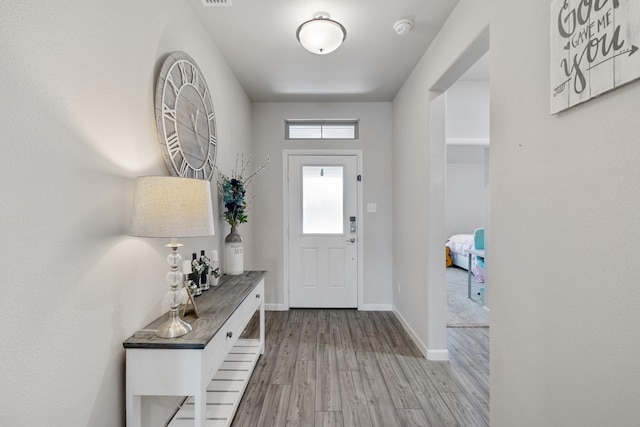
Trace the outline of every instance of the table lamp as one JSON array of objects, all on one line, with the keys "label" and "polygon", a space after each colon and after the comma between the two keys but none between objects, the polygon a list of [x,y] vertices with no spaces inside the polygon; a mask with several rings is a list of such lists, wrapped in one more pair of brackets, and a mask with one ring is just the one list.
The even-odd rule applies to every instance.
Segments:
[{"label": "table lamp", "polygon": [[214,226],[210,182],[205,180],[165,176],[147,176],[137,178],[129,235],[141,237],[160,237],[171,238],[171,243],[164,245],[172,250],[166,259],[171,269],[166,277],[171,289],[164,298],[170,305],[169,317],[156,332],[157,336],[163,338],[176,338],[191,332],[191,325],[179,318],[179,307],[183,299],[182,289],[183,275],[179,268],[181,257],[176,250],[184,245],[177,243],[177,238],[208,236],[214,235]]}]

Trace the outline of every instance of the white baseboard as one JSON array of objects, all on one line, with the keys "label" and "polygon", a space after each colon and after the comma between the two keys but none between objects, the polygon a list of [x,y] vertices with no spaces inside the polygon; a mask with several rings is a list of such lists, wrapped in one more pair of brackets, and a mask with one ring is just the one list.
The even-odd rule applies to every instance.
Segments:
[{"label": "white baseboard", "polygon": [[393,306],[390,304],[364,304],[358,309],[361,311],[393,311]]},{"label": "white baseboard", "polygon": [[446,145],[450,145],[483,146],[490,146],[490,140],[485,138],[466,139],[462,138],[446,138]]},{"label": "white baseboard", "polygon": [[396,316],[399,320],[405,330],[409,335],[422,353],[428,360],[439,361],[449,361],[449,354],[448,349],[433,350],[429,350],[424,343],[407,322],[397,309],[396,307],[393,307],[393,311]]},{"label": "white baseboard", "polygon": [[[359,308],[359,310],[364,311],[393,311],[393,306],[390,304],[366,304]],[[270,303],[265,303],[265,310],[270,311],[285,311],[290,310],[284,304]]]},{"label": "white baseboard", "polygon": [[448,350],[427,350],[427,354],[426,358],[429,360],[434,361],[448,361],[449,359],[449,354]]}]

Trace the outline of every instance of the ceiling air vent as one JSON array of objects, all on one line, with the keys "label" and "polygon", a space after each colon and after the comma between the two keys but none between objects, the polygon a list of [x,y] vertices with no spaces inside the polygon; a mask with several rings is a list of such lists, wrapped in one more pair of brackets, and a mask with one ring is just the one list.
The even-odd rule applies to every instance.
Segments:
[{"label": "ceiling air vent", "polygon": [[202,0],[203,5],[208,6],[232,6],[232,0]]}]

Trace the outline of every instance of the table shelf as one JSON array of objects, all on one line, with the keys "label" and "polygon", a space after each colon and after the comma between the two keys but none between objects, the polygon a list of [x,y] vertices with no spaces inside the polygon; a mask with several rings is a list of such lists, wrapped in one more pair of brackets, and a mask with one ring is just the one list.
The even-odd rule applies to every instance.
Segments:
[{"label": "table shelf", "polygon": [[[247,386],[252,373],[260,355],[261,344],[259,340],[240,339],[234,346],[212,380],[207,387],[206,410],[205,427],[220,427],[230,425],[237,410],[241,398]],[[194,400],[191,396],[182,406],[167,427],[185,427],[194,425]]]}]

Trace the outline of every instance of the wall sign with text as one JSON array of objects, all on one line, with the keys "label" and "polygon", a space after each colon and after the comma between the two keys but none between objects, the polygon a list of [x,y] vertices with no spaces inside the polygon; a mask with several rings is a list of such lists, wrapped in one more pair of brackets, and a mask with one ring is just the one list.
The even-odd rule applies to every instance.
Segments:
[{"label": "wall sign with text", "polygon": [[551,4],[550,107],[551,114],[555,114],[640,78],[640,0],[552,0]]}]

